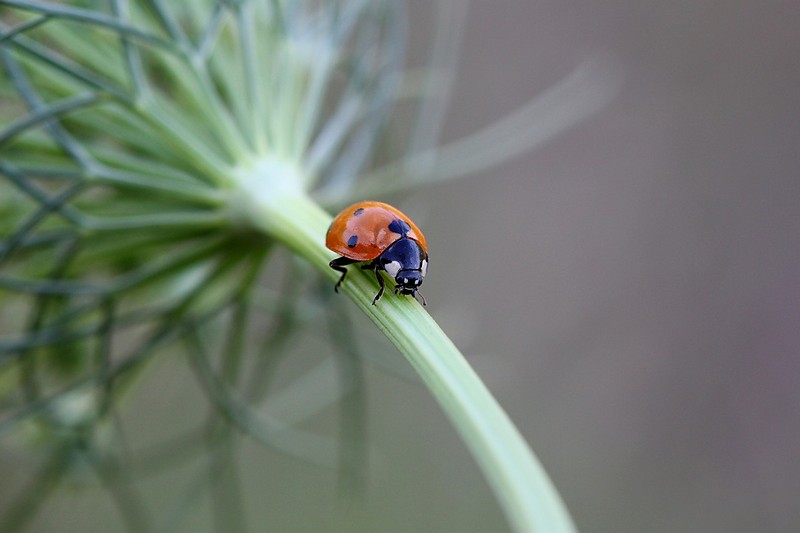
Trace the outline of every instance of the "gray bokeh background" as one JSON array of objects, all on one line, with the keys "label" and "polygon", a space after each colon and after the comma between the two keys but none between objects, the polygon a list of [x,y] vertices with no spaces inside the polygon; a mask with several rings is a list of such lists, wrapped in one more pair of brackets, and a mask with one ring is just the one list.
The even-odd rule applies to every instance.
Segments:
[{"label": "gray bokeh background", "polygon": [[425,224],[433,252],[427,294],[434,314],[453,335],[542,458],[583,531],[788,531],[800,528],[800,280],[800,168],[798,3],[788,2],[516,1],[472,3],[447,136],[457,137],[513,109],[595,53],[607,53],[616,60],[623,76],[622,89],[610,106],[540,149],[472,180],[421,193],[433,210]]}]

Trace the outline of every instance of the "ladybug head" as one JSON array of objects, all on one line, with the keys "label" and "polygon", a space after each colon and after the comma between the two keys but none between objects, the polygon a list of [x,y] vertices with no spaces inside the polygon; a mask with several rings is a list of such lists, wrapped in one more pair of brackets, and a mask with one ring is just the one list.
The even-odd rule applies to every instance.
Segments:
[{"label": "ladybug head", "polygon": [[418,290],[424,279],[425,273],[427,266],[427,258],[422,261],[422,268],[418,270],[416,269],[410,269],[400,270],[395,278],[396,284],[394,290],[395,294],[399,293],[405,295],[410,295],[415,298],[419,297],[423,305],[427,305],[425,299]]},{"label": "ladybug head", "polygon": [[423,281],[424,275],[421,270],[411,269],[405,269],[398,272],[395,278],[396,283],[395,292],[399,292],[404,295],[414,295]]}]

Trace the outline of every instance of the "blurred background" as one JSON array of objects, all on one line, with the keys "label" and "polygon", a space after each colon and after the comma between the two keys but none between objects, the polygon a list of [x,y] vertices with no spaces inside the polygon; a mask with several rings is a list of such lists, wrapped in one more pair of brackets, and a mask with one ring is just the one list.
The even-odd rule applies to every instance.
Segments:
[{"label": "blurred background", "polygon": [[472,2],[447,133],[456,136],[512,109],[595,53],[607,53],[619,63],[623,87],[608,108],[539,149],[472,180],[420,193],[432,210],[424,226],[430,235],[432,266],[426,292],[434,316],[442,322],[520,427],[554,479],[581,529],[588,531],[796,531],[800,526],[800,264],[800,62],[799,6],[793,2],[520,1]]},{"label": "blurred background", "polygon": [[[776,532],[800,530],[800,271],[800,169],[799,34],[796,2],[507,0],[471,3],[443,138],[455,140],[513,111],[590,59],[602,55],[620,78],[620,91],[608,106],[538,149],[475,177],[424,188],[412,196],[377,198],[395,203],[423,227],[431,250],[431,269],[424,288],[429,310],[465,354],[525,436],[555,482],[580,529],[587,532],[637,531]],[[361,495],[342,500],[338,473],[243,444],[240,501],[253,531],[504,531],[508,526],[478,468],[430,395],[405,367],[400,355],[350,308],[361,352],[397,361],[394,373],[365,364],[366,477]],[[209,409],[197,382],[186,378],[185,358],[165,358],[130,395],[123,416],[130,449],[147,449],[158,436],[200,425]],[[78,477],[51,499],[29,528],[36,531],[112,531],[120,528],[113,504],[101,487]],[[149,504],[163,515],[191,496],[192,487],[214,483],[187,465],[159,475],[160,462],[149,462],[150,474],[139,484]],[[28,484],[35,460],[11,448],[0,457],[0,498],[10,499]],[[326,354],[324,324],[320,338],[301,339],[282,363],[281,375],[294,376]],[[432,32],[429,3],[415,0],[411,4],[411,64],[422,62]],[[174,531],[212,531],[213,490],[196,510],[172,524]],[[309,428],[336,428],[334,407],[307,423]]]}]

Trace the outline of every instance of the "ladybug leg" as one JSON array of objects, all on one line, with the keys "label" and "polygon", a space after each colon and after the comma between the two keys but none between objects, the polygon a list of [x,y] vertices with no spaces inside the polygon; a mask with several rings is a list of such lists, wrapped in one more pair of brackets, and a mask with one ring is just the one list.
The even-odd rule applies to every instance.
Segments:
[{"label": "ladybug leg", "polygon": [[340,278],[336,284],[334,288],[335,292],[339,293],[339,288],[343,281],[344,281],[347,274],[347,270],[344,266],[359,262],[345,257],[340,257],[333,260],[329,263],[329,266],[342,274]]},{"label": "ladybug leg", "polygon": [[377,301],[381,298],[384,292],[385,288],[385,283],[383,278],[379,271],[379,264],[374,263],[370,263],[370,264],[362,266],[362,269],[367,270],[373,270],[379,285],[379,291],[373,300],[372,305],[375,305]]}]

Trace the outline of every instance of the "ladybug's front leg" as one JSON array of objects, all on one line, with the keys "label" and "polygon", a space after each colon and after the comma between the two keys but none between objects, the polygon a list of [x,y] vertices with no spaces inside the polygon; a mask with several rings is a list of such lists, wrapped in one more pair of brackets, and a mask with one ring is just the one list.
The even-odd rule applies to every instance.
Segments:
[{"label": "ladybug's front leg", "polygon": [[336,284],[334,288],[335,292],[339,293],[339,287],[345,279],[347,274],[347,270],[344,266],[359,262],[345,257],[340,257],[333,260],[329,263],[329,266],[342,274],[340,278]]},{"label": "ladybug's front leg", "polygon": [[377,301],[381,298],[384,292],[385,288],[385,283],[383,278],[379,271],[379,264],[375,262],[362,266],[362,269],[367,270],[373,270],[379,285],[379,291],[373,300],[372,305],[375,305]]}]

